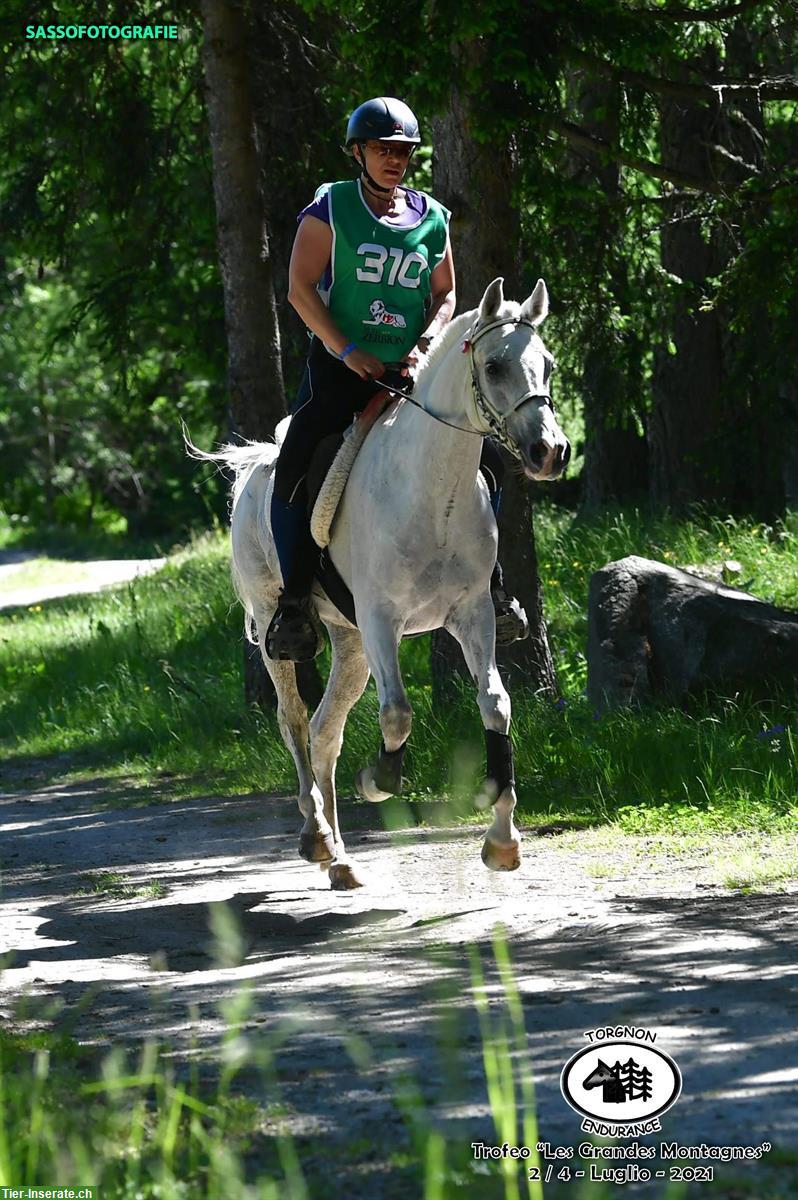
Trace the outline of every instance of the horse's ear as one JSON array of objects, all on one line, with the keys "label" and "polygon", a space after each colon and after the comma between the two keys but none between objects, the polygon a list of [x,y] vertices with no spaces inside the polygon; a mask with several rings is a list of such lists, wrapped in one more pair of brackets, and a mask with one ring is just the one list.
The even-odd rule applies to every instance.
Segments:
[{"label": "horse's ear", "polygon": [[503,277],[499,277],[490,283],[486,289],[479,306],[479,323],[485,323],[495,318],[504,301],[503,290]]},{"label": "horse's ear", "polygon": [[521,311],[522,318],[537,326],[543,322],[549,312],[549,299],[547,289],[543,279],[538,279],[536,286],[530,296],[524,301]]}]

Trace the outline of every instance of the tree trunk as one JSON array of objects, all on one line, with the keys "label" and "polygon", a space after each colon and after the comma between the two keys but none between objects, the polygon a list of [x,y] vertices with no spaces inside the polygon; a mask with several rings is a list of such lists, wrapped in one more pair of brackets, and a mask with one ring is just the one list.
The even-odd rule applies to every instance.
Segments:
[{"label": "tree trunk", "polygon": [[345,126],[343,119],[336,129],[336,116],[327,89],[333,45],[338,34],[338,15],[317,7],[312,14],[296,3],[247,1],[249,48],[252,69],[255,146],[260,175],[260,184],[267,213],[280,334],[283,375],[289,397],[293,397],[301,379],[308,350],[307,328],[291,306],[282,302],[288,290],[288,266],[297,229],[297,214],[312,201],[318,185],[356,174],[341,150]]},{"label": "tree trunk", "polygon": [[220,268],[223,288],[229,361],[228,381],[234,431],[246,437],[264,439],[270,436],[285,410],[278,327],[269,245],[255,149],[246,29],[240,7],[231,0],[201,0],[205,37],[204,52],[205,90],[210,132]]},{"label": "tree trunk", "polygon": [[[594,300],[584,332],[585,352],[582,380],[585,432],[585,459],[582,478],[581,508],[586,512],[597,512],[609,502],[631,502],[645,493],[647,478],[647,451],[645,439],[638,433],[633,413],[638,406],[642,382],[637,363],[613,326],[611,308],[617,308],[622,314],[627,307],[630,289],[626,260],[617,250],[622,238],[621,213],[615,202],[620,192],[620,167],[587,150],[580,152],[575,178],[597,183],[605,203],[599,204],[595,221],[582,230],[576,250],[592,268],[591,288]],[[616,82],[582,74],[577,83],[580,126],[611,145],[619,144],[620,89]]]},{"label": "tree trunk", "polygon": [[[654,351],[653,405],[649,428],[652,499],[660,506],[682,512],[693,500],[714,503],[726,501],[730,482],[726,474],[727,450],[725,444],[732,413],[725,413],[723,400],[722,329],[718,311],[699,311],[706,281],[721,269],[714,244],[703,239],[700,219],[689,215],[696,201],[677,199],[666,205],[666,221],[661,234],[661,264],[673,280],[674,293],[670,310],[670,321]],[[714,170],[706,146],[712,138],[717,115],[710,107],[666,99],[661,105],[661,158],[670,167],[711,178]]]},{"label": "tree trunk", "polygon": [[[233,431],[244,437],[265,441],[285,412],[278,323],[267,228],[255,145],[250,67],[247,52],[249,37],[241,7],[232,0],[201,0],[205,36],[204,53],[205,88],[212,156],[220,269],[223,286],[228,353],[228,380]],[[274,708],[274,691],[259,654],[244,646],[245,699]],[[310,663],[297,670],[301,693],[312,703],[321,691],[315,664]]]},{"label": "tree trunk", "polygon": [[[740,448],[747,432],[756,437],[746,388],[731,382],[734,341],[729,329],[729,314],[718,307],[703,312],[702,299],[731,258],[726,229],[716,220],[707,237],[706,222],[692,215],[696,201],[677,199],[666,206],[666,222],[661,235],[661,264],[674,280],[669,331],[665,329],[654,356],[653,406],[649,429],[652,498],[660,505],[678,511],[698,500],[714,507],[734,508],[745,504],[747,484],[740,469]],[[722,97],[714,106],[667,100],[661,104],[662,158],[669,166],[720,181],[739,182],[751,173],[745,164],[758,168],[762,162],[761,114],[756,101],[734,101],[734,110],[756,107],[741,120]],[[718,64],[714,57],[702,65],[717,74]]]},{"label": "tree trunk", "polygon": [[[522,300],[519,213],[512,200],[514,167],[511,148],[476,142],[470,132],[471,101],[454,89],[448,114],[433,123],[434,143],[433,174],[435,195],[452,210],[451,235],[457,274],[458,311],[476,307],[488,283],[499,274],[505,277],[505,294]],[[510,647],[498,648],[497,659],[505,681],[539,692],[555,690],[556,680],[543,617],[532,521],[532,488],[520,483],[512,469],[508,469],[499,520],[499,552],[508,589],[518,597],[530,620],[530,638]],[[454,673],[468,677],[460,647],[444,630],[438,630],[432,636],[433,703],[441,712],[452,697]]]},{"label": "tree trunk", "polygon": [[629,379],[623,375],[623,365],[607,351],[607,345],[596,344],[595,333],[602,328],[598,319],[584,359],[582,386],[585,430],[585,457],[580,508],[585,513],[598,513],[609,503],[630,503],[645,496],[648,476],[647,470],[648,452],[645,438],[638,432],[631,407],[634,401],[627,401],[625,393]]}]

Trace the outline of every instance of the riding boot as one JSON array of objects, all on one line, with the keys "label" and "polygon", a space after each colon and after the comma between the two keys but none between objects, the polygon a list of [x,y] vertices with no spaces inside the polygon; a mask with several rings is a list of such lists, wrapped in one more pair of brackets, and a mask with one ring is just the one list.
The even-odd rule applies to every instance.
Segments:
[{"label": "riding boot", "polygon": [[494,607],[496,622],[496,645],[509,645],[516,641],[525,639],[529,634],[529,623],[524,609],[518,600],[505,590],[501,565],[497,560],[490,580],[490,592]]},{"label": "riding boot", "polygon": [[303,488],[301,498],[290,504],[273,495],[271,510],[271,524],[284,584],[275,613],[266,632],[265,643],[266,655],[273,660],[304,662],[314,659],[324,648],[323,628],[310,595],[319,554],[319,550],[310,534],[306,499]]}]

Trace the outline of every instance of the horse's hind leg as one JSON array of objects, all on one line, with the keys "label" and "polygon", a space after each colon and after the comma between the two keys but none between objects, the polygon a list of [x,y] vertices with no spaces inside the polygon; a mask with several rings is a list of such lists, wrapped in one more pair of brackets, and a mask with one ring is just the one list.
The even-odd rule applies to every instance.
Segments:
[{"label": "horse's hind leg", "polygon": [[338,822],[335,778],[336,766],[342,744],[344,727],[350,710],[362,694],[369,677],[369,669],[364,655],[359,630],[330,626],[329,630],[333,653],[331,671],[323,699],[310,724],[311,761],[315,779],[324,799],[324,814],[332,829],[335,842],[336,859],[329,867],[331,888],[343,890],[361,886],[364,882],[346,853]]},{"label": "horse's hind leg", "polygon": [[404,688],[398,662],[399,623],[394,614],[386,610],[375,607],[368,612],[362,628],[363,642],[370,669],[374,676],[380,703],[379,719],[382,735],[382,744],[377,762],[361,769],[356,778],[356,789],[363,798],[373,802],[381,802],[400,791],[402,762],[412,723],[412,710]]},{"label": "horse's hind leg", "polygon": [[325,814],[323,797],[314,780],[308,749],[309,728],[306,706],[298,691],[294,663],[286,661],[273,661],[266,656],[264,647],[265,631],[270,623],[258,614],[259,643],[264,662],[274,684],[278,702],[277,717],[283,740],[293,757],[299,781],[298,805],[305,821],[300,833],[299,856],[310,862],[330,862],[335,855],[333,830]]},{"label": "horse's hind leg", "polygon": [[487,831],[482,851],[482,860],[491,870],[513,870],[519,867],[521,859],[520,836],[513,822],[513,813],[517,800],[514,783],[512,748],[510,738],[511,703],[495,662],[495,618],[490,594],[486,593],[477,598],[467,609],[458,610],[445,626],[460,643],[469,670],[477,685],[479,706],[485,733],[487,756],[487,788],[493,807],[493,823]]}]

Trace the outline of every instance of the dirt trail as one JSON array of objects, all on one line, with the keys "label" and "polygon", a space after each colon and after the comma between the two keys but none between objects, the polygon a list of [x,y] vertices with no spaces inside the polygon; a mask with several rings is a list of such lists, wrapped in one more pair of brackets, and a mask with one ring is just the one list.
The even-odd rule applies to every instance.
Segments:
[{"label": "dirt trail", "polygon": [[33,586],[27,585],[17,588],[12,587],[15,575],[22,574],[29,562],[37,557],[34,553],[23,551],[5,551],[0,554],[0,609],[32,605],[73,595],[92,593],[107,587],[131,581],[159,570],[167,561],[165,557],[137,560],[104,560],[59,562],[55,565],[70,569],[76,574],[66,580]]},{"label": "dirt trail", "polygon": [[[216,1046],[223,1027],[217,1006],[245,981],[254,995],[250,1028],[271,1037],[288,1016],[300,1025],[277,1056],[293,1134],[321,1136],[325,1147],[365,1144],[379,1127],[386,1145],[402,1143],[402,1120],[390,1094],[399,1069],[410,1069],[440,1119],[458,1139],[495,1142],[485,1091],[478,1024],[470,995],[467,943],[480,944],[487,963],[493,927],[500,922],[508,931],[535,1068],[541,1137],[571,1147],[583,1140],[578,1120],[559,1095],[559,1073],[568,1056],[584,1046],[583,1030],[625,1023],[650,1027],[683,1071],[684,1095],[663,1120],[664,1136],[688,1143],[755,1144],[766,1140],[783,1149],[798,1149],[798,975],[795,964],[796,894],[745,896],[714,885],[703,859],[640,858],[631,876],[605,862],[596,878],[596,835],[541,836],[526,832],[524,866],[512,875],[490,875],[479,862],[480,832],[466,828],[385,833],[378,809],[343,804],[351,852],[371,871],[371,886],[349,895],[329,892],[325,875],[295,856],[299,821],[293,799],[260,796],[183,801],[101,780],[0,794],[3,876],[0,916],[0,952],[10,955],[0,994],[8,1016],[23,996],[29,1014],[50,1002],[54,1023],[100,1045],[158,1035],[177,1048]],[[237,911],[247,946],[242,964],[221,968],[209,952],[209,911],[226,901]],[[439,1041],[441,1015],[457,1006],[459,1090],[453,1087]],[[390,1194],[391,1170],[383,1164],[380,1187],[354,1169],[346,1187],[351,1198]],[[362,1033],[373,1059],[355,1068],[341,1035]],[[88,873],[114,872],[110,894],[86,894]]]}]

